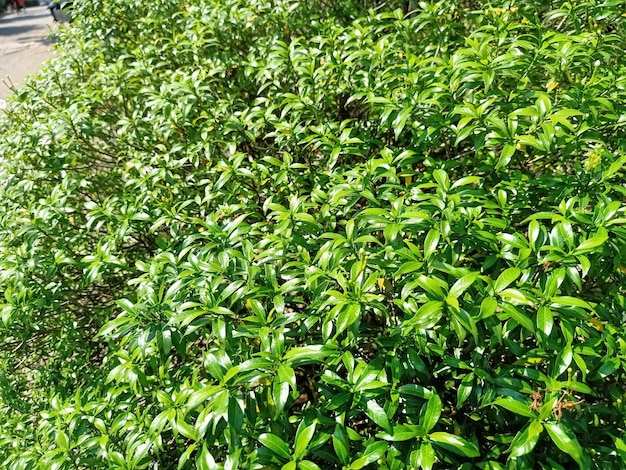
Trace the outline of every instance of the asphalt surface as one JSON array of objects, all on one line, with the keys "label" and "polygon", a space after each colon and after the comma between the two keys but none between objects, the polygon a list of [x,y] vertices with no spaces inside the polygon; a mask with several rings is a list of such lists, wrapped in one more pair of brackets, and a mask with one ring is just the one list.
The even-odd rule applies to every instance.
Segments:
[{"label": "asphalt surface", "polygon": [[48,36],[54,23],[51,15],[47,7],[42,5],[34,7],[26,8],[25,13],[6,13],[0,17],[0,108],[2,108],[5,99],[11,92],[7,85],[11,83],[19,87],[23,82],[26,76],[36,72],[43,62],[54,56],[54,52]]}]

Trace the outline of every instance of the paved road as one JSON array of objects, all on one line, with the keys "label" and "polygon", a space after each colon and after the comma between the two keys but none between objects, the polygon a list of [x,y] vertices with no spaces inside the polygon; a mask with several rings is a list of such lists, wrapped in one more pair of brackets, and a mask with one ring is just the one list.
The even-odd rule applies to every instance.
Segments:
[{"label": "paved road", "polygon": [[42,63],[53,56],[54,52],[50,42],[47,38],[49,31],[53,24],[52,17],[45,5],[25,9],[27,13],[8,13],[0,17],[0,108],[3,100],[9,95],[10,91],[4,82],[11,82],[19,86],[26,76],[37,71]]}]

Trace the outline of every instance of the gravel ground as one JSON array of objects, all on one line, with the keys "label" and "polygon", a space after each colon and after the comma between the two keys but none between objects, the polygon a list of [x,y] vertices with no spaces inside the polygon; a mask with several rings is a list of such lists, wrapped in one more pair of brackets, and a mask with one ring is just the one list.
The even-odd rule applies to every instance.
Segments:
[{"label": "gravel ground", "polygon": [[2,108],[6,98],[10,93],[7,83],[12,83],[19,87],[23,82],[25,77],[37,71],[43,62],[54,56],[54,52],[50,41],[47,37],[53,24],[52,18],[46,6],[28,7],[24,13],[6,13],[0,17],[0,108]]}]

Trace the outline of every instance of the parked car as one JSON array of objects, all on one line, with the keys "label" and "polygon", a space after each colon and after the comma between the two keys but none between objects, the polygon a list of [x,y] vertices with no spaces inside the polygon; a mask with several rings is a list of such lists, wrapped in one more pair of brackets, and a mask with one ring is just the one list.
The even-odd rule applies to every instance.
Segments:
[{"label": "parked car", "polygon": [[60,22],[67,23],[71,22],[72,18],[72,12],[73,2],[70,0],[53,0],[48,4],[48,8],[53,16],[55,22]]}]

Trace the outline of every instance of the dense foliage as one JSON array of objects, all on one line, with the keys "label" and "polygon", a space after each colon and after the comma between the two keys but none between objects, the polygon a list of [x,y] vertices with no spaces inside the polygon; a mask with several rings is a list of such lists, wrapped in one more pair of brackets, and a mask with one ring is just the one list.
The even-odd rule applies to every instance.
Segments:
[{"label": "dense foliage", "polygon": [[412,13],[403,3],[275,0],[81,0],[74,28],[61,32],[61,53],[16,95],[1,123],[0,148],[0,410],[0,458],[7,469],[233,469],[576,468],[625,468],[626,330],[624,326],[626,259],[626,134],[626,20],[620,0],[420,2]]}]

